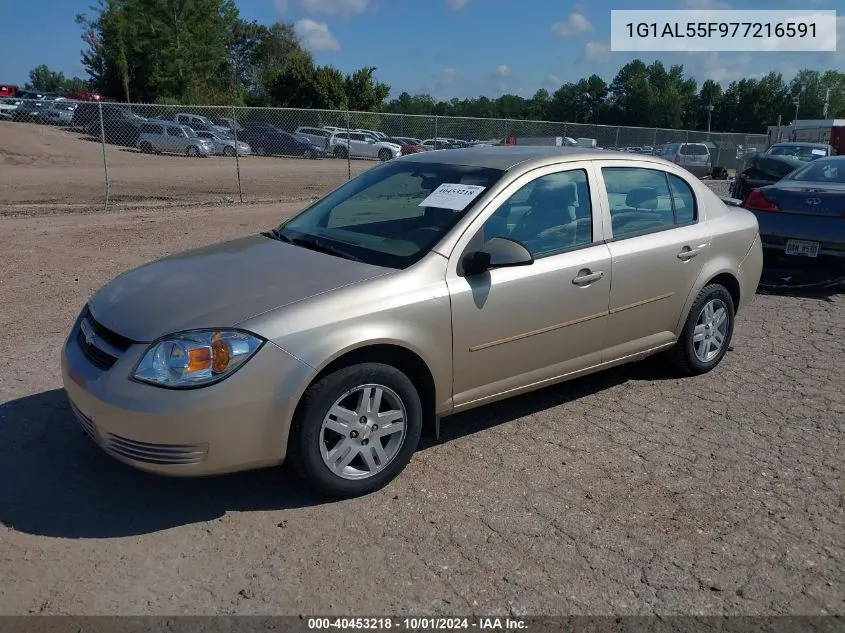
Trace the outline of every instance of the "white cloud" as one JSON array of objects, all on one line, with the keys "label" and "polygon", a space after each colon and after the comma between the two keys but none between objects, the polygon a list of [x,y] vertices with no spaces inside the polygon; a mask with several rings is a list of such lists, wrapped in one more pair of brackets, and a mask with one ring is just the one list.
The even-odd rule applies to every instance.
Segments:
[{"label": "white cloud", "polygon": [[552,31],[555,35],[562,36],[571,36],[583,34],[592,31],[594,28],[588,19],[581,13],[577,12],[573,12],[568,16],[566,20],[555,23],[552,27]]},{"label": "white cloud", "polygon": [[275,5],[277,13],[282,17],[286,15],[293,4],[297,5],[298,9],[307,14],[324,14],[343,19],[348,19],[356,15],[364,13],[370,6],[370,0],[275,0]]},{"label": "white cloud", "polygon": [[301,19],[294,24],[294,30],[301,40],[304,47],[312,52],[335,51],[340,51],[340,45],[338,41],[330,31],[326,23],[318,22],[308,19]]},{"label": "white cloud", "polygon": [[469,0],[448,0],[449,7],[453,10],[459,10],[465,7],[469,2]]},{"label": "white cloud", "polygon": [[609,43],[605,41],[590,41],[585,46],[579,60],[584,62],[593,64],[601,62],[607,58],[611,52]]},{"label": "white cloud", "polygon": [[500,65],[496,68],[495,73],[494,73],[496,77],[503,78],[508,76],[512,74],[512,72],[509,66],[504,64]]}]

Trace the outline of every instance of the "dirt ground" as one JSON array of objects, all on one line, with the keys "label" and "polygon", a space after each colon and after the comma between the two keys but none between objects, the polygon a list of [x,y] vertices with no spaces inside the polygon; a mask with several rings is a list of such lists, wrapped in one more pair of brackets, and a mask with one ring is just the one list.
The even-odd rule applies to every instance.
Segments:
[{"label": "dirt ground", "polygon": [[[676,379],[656,360],[632,365],[446,419],[440,444],[427,440],[402,475],[384,490],[363,499],[332,503],[313,497],[283,468],[201,480],[172,480],[134,471],[103,454],[75,424],[61,389],[58,353],[75,316],[93,291],[119,272],[165,254],[267,228],[301,207],[302,202],[77,212],[61,205],[28,208],[25,217],[0,217],[2,358],[0,362],[0,614],[574,614],[677,614],[816,615],[845,613],[845,523],[843,461],[845,422],[845,296],[758,296],[738,320],[733,349],[717,370],[695,379]],[[0,166],[4,205],[36,197],[35,179],[77,168],[60,162]],[[302,196],[287,176],[279,181],[278,198]]]},{"label": "dirt ground", "polygon": [[[234,158],[218,156],[203,158],[169,155],[147,155],[131,148],[107,145],[106,151],[109,179],[109,202],[116,208],[181,204],[215,204],[229,202],[247,202],[270,201],[303,201],[323,194],[347,180],[349,173],[356,175],[379,163],[369,160],[305,159],[251,156],[241,157],[237,163]],[[0,122],[0,215],[14,215],[72,209],[83,210],[102,206],[106,195],[103,145],[86,135],[61,128],[31,124]]]}]

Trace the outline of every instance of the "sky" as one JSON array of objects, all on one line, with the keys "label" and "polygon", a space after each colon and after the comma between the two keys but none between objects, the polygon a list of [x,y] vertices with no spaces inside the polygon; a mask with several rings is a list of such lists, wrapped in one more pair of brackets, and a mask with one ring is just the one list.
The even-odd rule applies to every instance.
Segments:
[{"label": "sky", "polygon": [[[390,85],[392,99],[402,92],[426,93],[440,99],[517,94],[528,98],[541,87],[553,92],[559,85],[596,73],[609,82],[624,63],[636,57],[648,63],[659,58],[665,65],[683,63],[686,73],[701,82],[710,78],[726,86],[732,80],[761,76],[774,69],[790,80],[800,68],[845,70],[845,1],[833,0],[647,0],[636,8],[663,9],[837,9],[837,52],[670,52],[628,53],[609,50],[610,10],[635,8],[629,0],[581,0],[583,3],[552,0],[236,0],[242,17],[268,24],[280,20],[295,24],[298,35],[319,64],[330,64],[346,72],[365,66],[375,66],[377,79]],[[36,2],[3,2],[0,15],[4,36],[0,41],[0,82],[24,85],[30,69],[42,63],[69,76],[86,76],[79,60],[83,44],[73,16],[88,9],[92,0],[40,0]]]}]

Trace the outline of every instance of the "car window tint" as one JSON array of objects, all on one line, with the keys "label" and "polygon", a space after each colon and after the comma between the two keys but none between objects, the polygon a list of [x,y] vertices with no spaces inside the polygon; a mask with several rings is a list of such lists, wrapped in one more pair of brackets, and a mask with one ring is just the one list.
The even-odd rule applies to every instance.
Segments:
[{"label": "car window tint", "polygon": [[485,242],[495,237],[506,237],[520,241],[531,251],[535,258],[540,258],[581,246],[592,243],[592,214],[587,176],[585,170],[569,170],[542,176],[526,184],[508,198],[485,222],[482,229]]},{"label": "car window tint", "polygon": [[682,224],[694,222],[697,218],[695,197],[691,188],[684,180],[677,176],[672,174],[668,174],[669,183],[675,210],[675,220],[677,224]]},{"label": "car window tint", "polygon": [[171,136],[182,136],[182,131],[180,128],[174,127],[168,127],[167,130],[167,134]]},{"label": "car window tint", "polygon": [[707,148],[705,145],[697,144],[685,144],[682,149],[681,153],[684,155],[690,155],[703,156],[709,153]]},{"label": "car window tint", "polygon": [[617,239],[662,230],[673,227],[675,223],[671,197],[666,173],[660,170],[631,167],[604,167],[602,170],[609,200],[613,237]]}]

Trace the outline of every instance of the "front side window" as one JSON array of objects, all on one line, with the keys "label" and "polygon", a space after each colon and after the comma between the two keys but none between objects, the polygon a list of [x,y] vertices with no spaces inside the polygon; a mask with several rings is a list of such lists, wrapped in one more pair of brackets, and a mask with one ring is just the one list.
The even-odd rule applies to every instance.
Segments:
[{"label": "front side window", "polygon": [[315,240],[371,264],[395,268],[404,268],[418,261],[430,251],[504,174],[502,170],[451,164],[387,162],[358,176],[279,227],[282,240]]},{"label": "front side window", "polygon": [[175,127],[168,127],[167,130],[167,134],[170,136],[178,137],[183,135],[181,128]]},{"label": "front side window", "polygon": [[592,243],[592,213],[587,176],[585,170],[575,169],[541,176],[523,186],[508,198],[485,222],[482,229],[484,242],[496,237],[504,237],[516,240],[524,244],[536,259],[577,248]]}]

